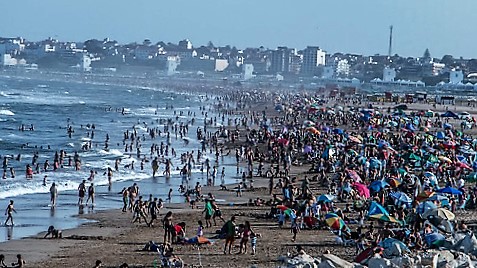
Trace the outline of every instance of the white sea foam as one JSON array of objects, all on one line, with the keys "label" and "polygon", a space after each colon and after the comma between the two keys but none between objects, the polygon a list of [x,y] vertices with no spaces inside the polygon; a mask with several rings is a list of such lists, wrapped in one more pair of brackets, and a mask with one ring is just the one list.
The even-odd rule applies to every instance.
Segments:
[{"label": "white sea foam", "polygon": [[11,111],[7,109],[0,109],[0,115],[14,116],[15,114]]}]

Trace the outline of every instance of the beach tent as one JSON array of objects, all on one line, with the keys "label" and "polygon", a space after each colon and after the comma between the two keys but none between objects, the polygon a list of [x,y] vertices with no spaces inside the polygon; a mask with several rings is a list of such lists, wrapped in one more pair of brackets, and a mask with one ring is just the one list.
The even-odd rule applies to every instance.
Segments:
[{"label": "beach tent", "polygon": [[367,216],[369,217],[369,216],[377,214],[382,214],[389,215],[389,213],[383,206],[378,203],[374,201],[372,201],[369,207]]},{"label": "beach tent", "polygon": [[424,237],[425,240],[429,247],[430,246],[438,246],[442,245],[445,241],[445,236],[444,236],[441,234],[434,232],[435,233],[426,234]]},{"label": "beach tent", "polygon": [[441,117],[458,118],[458,115],[451,111],[446,111],[445,113],[441,114]]},{"label": "beach tent", "polygon": [[393,238],[387,238],[377,244],[386,250],[387,249],[392,248],[395,244],[399,245],[400,249],[403,251],[410,252],[410,249],[401,241],[397,239]]}]

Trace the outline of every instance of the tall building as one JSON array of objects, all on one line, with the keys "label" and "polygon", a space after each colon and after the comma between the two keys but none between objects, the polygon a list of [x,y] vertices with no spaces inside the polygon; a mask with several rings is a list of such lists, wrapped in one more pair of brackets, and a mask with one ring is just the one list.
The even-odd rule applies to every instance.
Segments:
[{"label": "tall building", "polygon": [[296,53],[295,49],[290,49],[286,47],[278,47],[277,50],[272,51],[271,56],[271,63],[269,71],[273,73],[287,73],[291,71],[291,66],[293,62],[293,58],[296,54]]},{"label": "tall building", "polygon": [[313,75],[315,75],[319,66],[324,66],[326,63],[326,55],[325,51],[324,51],[318,47],[308,46],[307,48],[303,50],[303,60],[301,72],[304,74]]}]

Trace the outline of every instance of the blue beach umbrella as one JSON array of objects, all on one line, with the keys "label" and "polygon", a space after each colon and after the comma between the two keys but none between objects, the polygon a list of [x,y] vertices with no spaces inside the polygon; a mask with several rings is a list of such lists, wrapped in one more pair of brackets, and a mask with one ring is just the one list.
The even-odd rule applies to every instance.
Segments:
[{"label": "blue beach umbrella", "polygon": [[462,193],[462,192],[455,188],[448,186],[449,187],[442,188],[438,190],[437,191],[437,192],[442,193],[444,193],[454,195],[461,195]]},{"label": "blue beach umbrella", "polygon": [[322,202],[326,203],[331,202],[335,199],[335,196],[327,194],[323,194],[319,196],[317,200],[318,202]]},{"label": "blue beach umbrella", "polygon": [[385,188],[386,186],[390,186],[388,185],[390,184],[385,181],[381,180],[376,180],[371,183],[368,188],[373,191],[375,192],[379,192]]},{"label": "blue beach umbrella", "polygon": [[416,211],[419,214],[424,214],[427,210],[436,209],[437,207],[433,202],[429,201],[425,201],[425,202],[419,204]]}]

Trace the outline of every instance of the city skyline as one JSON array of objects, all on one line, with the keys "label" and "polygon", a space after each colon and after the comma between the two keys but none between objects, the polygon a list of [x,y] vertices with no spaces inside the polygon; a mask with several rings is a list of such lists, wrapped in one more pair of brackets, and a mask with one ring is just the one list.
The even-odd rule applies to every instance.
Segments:
[{"label": "city skyline", "polygon": [[342,0],[331,3],[321,3],[306,1],[291,6],[282,0],[253,3],[246,1],[212,0],[194,1],[175,1],[163,2],[148,0],[138,1],[133,4],[125,0],[99,2],[91,0],[85,0],[76,5],[58,0],[25,0],[21,2],[3,2],[0,6],[3,10],[15,10],[15,12],[5,12],[0,18],[0,22],[3,26],[0,31],[1,36],[21,36],[31,40],[39,40],[51,37],[64,41],[83,41],[89,39],[102,39],[108,37],[121,43],[138,42],[148,38],[155,42],[159,41],[174,42],[187,38],[195,45],[206,45],[209,40],[218,46],[231,45],[240,48],[263,46],[269,48],[284,46],[303,48],[309,45],[316,45],[331,53],[339,52],[372,55],[376,54],[387,55],[388,45],[389,25],[394,25],[393,54],[420,57],[428,47],[432,56],[439,58],[448,53],[456,57],[473,58],[477,57],[472,44],[477,37],[472,37],[465,26],[472,24],[472,10],[476,10],[477,3],[470,0],[461,0],[456,3],[443,0],[424,0],[420,1],[404,0],[398,2],[377,0],[362,1]]}]

